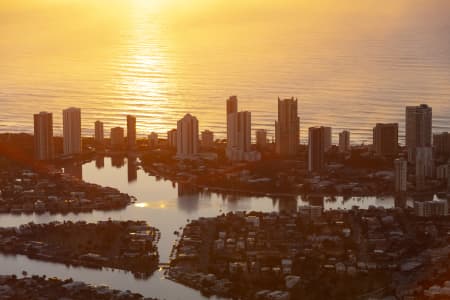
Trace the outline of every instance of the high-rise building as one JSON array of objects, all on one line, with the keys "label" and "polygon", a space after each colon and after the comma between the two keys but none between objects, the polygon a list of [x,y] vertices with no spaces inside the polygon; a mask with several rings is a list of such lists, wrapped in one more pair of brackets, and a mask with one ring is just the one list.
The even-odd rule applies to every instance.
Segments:
[{"label": "high-rise building", "polygon": [[325,127],[309,127],[308,138],[308,171],[313,172],[317,172],[323,170],[325,166],[325,147],[326,131]]},{"label": "high-rise building", "polygon": [[131,115],[127,115],[127,139],[128,149],[135,149],[136,147],[136,117]]},{"label": "high-rise building", "polygon": [[264,129],[258,129],[255,134],[256,136],[256,146],[260,149],[262,149],[266,147],[267,145],[267,131]]},{"label": "high-rise building", "polygon": [[103,122],[99,121],[96,121],[95,124],[95,132],[94,139],[97,144],[103,144],[104,142],[104,126]]},{"label": "high-rise building", "polygon": [[406,160],[402,158],[397,158],[399,159],[395,159],[394,163],[395,175],[395,191],[398,193],[406,192],[407,188],[407,162]]},{"label": "high-rise building", "polygon": [[345,130],[339,133],[339,151],[342,152],[346,152],[350,151],[350,132]]},{"label": "high-rise building", "polygon": [[428,176],[428,178],[433,177],[434,169],[433,153],[431,147],[417,147],[415,153],[415,161],[416,173],[415,171],[416,189],[419,190],[423,190],[425,187],[425,180]]},{"label": "high-rise building", "polygon": [[422,202],[416,201],[414,202],[414,206],[415,214],[420,217],[444,216],[448,216],[448,204],[447,200],[434,200],[430,201],[426,201]]},{"label": "high-rise building", "polygon": [[392,156],[397,154],[398,150],[398,123],[377,123],[373,130],[373,146],[374,150],[377,155],[388,156]]},{"label": "high-rise building", "polygon": [[227,130],[227,151],[231,151],[232,148],[236,146],[237,142],[237,137],[234,130],[234,126],[232,129],[232,124],[229,123],[233,121],[233,119],[229,116],[238,112],[238,101],[237,96],[231,96],[227,99],[226,104],[226,108]]},{"label": "high-rise building", "polygon": [[121,127],[113,127],[115,128],[111,128],[110,136],[111,146],[114,149],[123,149],[124,145],[125,138],[124,137],[124,129]]},{"label": "high-rise building", "polygon": [[438,134],[434,134],[433,139],[433,146],[435,150],[435,153],[439,155],[450,155],[450,134],[447,132],[443,132]]},{"label": "high-rise building", "polygon": [[199,127],[197,118],[187,113],[182,119],[177,122],[177,157],[182,158],[192,158],[197,154],[198,148],[198,139]]},{"label": "high-rise building", "polygon": [[151,132],[149,136],[148,137],[148,141],[149,147],[155,147],[157,146],[159,142],[158,138],[158,134],[155,132]]},{"label": "high-rise building", "polygon": [[275,131],[276,153],[282,156],[291,156],[296,155],[299,144],[300,138],[300,120],[298,116],[298,100],[293,97],[289,99],[280,100],[278,97],[278,119],[275,123]]},{"label": "high-rise building", "polygon": [[235,161],[247,160],[247,161],[260,159],[260,154],[257,152],[251,151],[251,113],[247,111],[238,112],[229,114],[228,118],[229,130],[231,138],[233,141],[233,147],[227,147],[227,152],[226,152],[228,159]]},{"label": "high-rise building", "polygon": [[420,106],[406,106],[406,113],[405,123],[406,135],[405,137],[406,141],[406,145],[408,152],[408,161],[413,162],[415,161],[416,148],[421,147],[431,147],[432,137],[432,108],[425,104],[421,104]]},{"label": "high-rise building", "polygon": [[45,112],[41,112],[38,114],[34,114],[34,154],[36,160],[52,160],[54,157],[54,152],[53,129],[53,122],[52,113]]},{"label": "high-rise building", "polygon": [[324,129],[324,148],[325,152],[329,151],[331,149],[332,145],[332,128],[330,127],[323,127]]},{"label": "high-rise building", "polygon": [[167,132],[167,145],[171,148],[176,148],[177,146],[177,129],[173,129]]},{"label": "high-rise building", "polygon": [[201,138],[202,146],[206,147],[210,147],[214,145],[214,134],[212,131],[208,130],[203,130],[201,134]]},{"label": "high-rise building", "polygon": [[450,192],[450,160],[449,158],[447,165],[447,191],[449,195]]},{"label": "high-rise building", "polygon": [[64,154],[69,155],[78,154],[82,152],[81,127],[81,109],[72,107],[67,109],[63,110],[63,128],[64,150]]}]

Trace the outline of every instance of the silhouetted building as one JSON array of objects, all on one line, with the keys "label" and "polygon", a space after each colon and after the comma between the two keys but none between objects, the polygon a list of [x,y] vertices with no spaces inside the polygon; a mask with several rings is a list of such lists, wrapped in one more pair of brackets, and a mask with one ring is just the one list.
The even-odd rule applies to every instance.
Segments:
[{"label": "silhouetted building", "polygon": [[434,200],[430,201],[425,201],[421,202],[417,201],[414,202],[414,210],[416,215],[420,217],[428,217],[443,216],[447,216],[448,214],[448,204],[447,200]]},{"label": "silhouetted building", "polygon": [[158,134],[154,132],[151,132],[149,136],[148,137],[148,144],[150,148],[152,148],[157,147],[159,143]]},{"label": "silhouetted building", "polygon": [[238,101],[237,96],[230,96],[228,100],[227,98],[226,104],[226,108],[227,128],[227,156],[229,152],[230,153],[233,148],[237,146],[237,136],[235,126],[235,117],[231,117],[238,112]]},{"label": "silhouetted building", "polygon": [[415,161],[416,173],[415,172],[416,188],[417,190],[421,190],[425,189],[425,182],[426,178],[433,177],[434,169],[433,153],[431,147],[417,147],[415,153],[415,157],[416,157]]},{"label": "silhouetted building", "polygon": [[324,148],[325,152],[329,151],[331,149],[332,145],[332,128],[330,127],[323,127],[324,129]]},{"label": "silhouetted building", "polygon": [[116,150],[123,149],[124,147],[124,140],[125,142],[124,133],[124,129],[121,127],[113,127],[115,128],[111,128],[110,138],[111,144],[111,148],[115,149]]},{"label": "silhouetted building", "polygon": [[299,144],[300,138],[300,120],[298,116],[298,100],[293,98],[281,100],[278,97],[278,119],[275,123],[275,131],[276,153],[282,156],[291,156],[296,155]]},{"label": "silhouetted building", "polygon": [[182,119],[177,122],[177,158],[193,158],[197,154],[198,150],[198,137],[199,127],[197,118],[187,113]]},{"label": "silhouetted building", "polygon": [[128,149],[130,149],[131,150],[136,148],[136,117],[134,116],[128,115],[127,118],[127,141]]},{"label": "silhouetted building", "polygon": [[167,132],[167,143],[170,148],[176,148],[177,146],[177,129],[173,129]]},{"label": "silhouetted building", "polygon": [[325,127],[309,127],[308,144],[308,170],[311,172],[315,172],[323,170],[325,166],[325,154],[324,156],[325,148],[326,131]]},{"label": "silhouetted building", "polygon": [[415,161],[415,156],[416,148],[421,147],[431,147],[432,131],[432,108],[425,104],[421,104],[420,106],[406,106],[406,122],[405,126],[406,134],[405,138],[406,140],[406,145],[408,152],[408,161],[413,162]]},{"label": "silhouetted building", "polygon": [[260,149],[264,149],[267,145],[267,131],[264,129],[260,129],[256,130],[256,146]]},{"label": "silhouetted building", "polygon": [[69,155],[78,154],[82,152],[81,127],[81,109],[72,107],[67,109],[63,110],[63,129],[64,151],[64,155]]},{"label": "silhouetted building", "polygon": [[38,114],[34,114],[34,153],[35,159],[40,160],[50,160],[54,159],[54,152],[53,129],[53,122],[52,113],[45,112],[41,112]]},{"label": "silhouetted building", "polygon": [[406,192],[407,188],[407,162],[406,160],[402,158],[397,158],[399,159],[395,159],[394,163],[395,175],[395,190],[397,193],[401,193]]},{"label": "silhouetted building", "polygon": [[436,154],[441,155],[450,155],[450,134],[447,132],[441,132],[443,133],[435,134],[433,137],[433,144],[435,151]]},{"label": "silhouetted building", "polygon": [[214,134],[212,131],[208,130],[203,130],[201,134],[201,138],[202,146],[207,147],[212,147],[214,144]]},{"label": "silhouetted building", "polygon": [[339,133],[339,151],[342,152],[349,152],[350,150],[350,132],[345,130]]},{"label": "silhouetted building", "polygon": [[95,124],[95,130],[94,141],[98,144],[103,144],[104,142],[104,126],[103,122],[99,121],[96,121]]},{"label": "silhouetted building", "polygon": [[398,123],[377,123],[373,130],[373,146],[374,150],[377,155],[386,156],[393,156],[397,154],[398,150]]}]

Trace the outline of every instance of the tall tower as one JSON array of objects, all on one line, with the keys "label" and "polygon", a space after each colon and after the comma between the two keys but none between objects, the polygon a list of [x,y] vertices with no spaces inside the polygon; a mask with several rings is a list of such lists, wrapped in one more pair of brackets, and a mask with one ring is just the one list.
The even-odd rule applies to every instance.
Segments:
[{"label": "tall tower", "polygon": [[45,112],[41,112],[38,114],[34,114],[34,154],[36,160],[52,160],[54,157],[53,127],[53,122],[52,113]]},{"label": "tall tower", "polygon": [[422,104],[419,106],[407,106],[406,109],[405,127],[406,131],[406,145],[408,152],[408,161],[415,162],[416,148],[421,147],[431,147],[432,143],[432,108],[426,104]]},{"label": "tall tower", "polygon": [[402,158],[397,158],[399,159],[395,159],[394,163],[395,175],[395,192],[400,193],[406,192],[407,188],[407,162],[406,160]]},{"label": "tall tower", "polygon": [[229,143],[226,152],[228,159],[236,161],[243,160],[249,160],[248,154],[251,150],[251,112],[247,111],[239,111],[241,112],[230,113],[227,118],[228,124],[228,131],[230,135],[230,139],[231,143]]},{"label": "tall tower", "polygon": [[103,122],[99,121],[96,121],[95,124],[95,134],[94,139],[97,144],[103,144],[104,142],[104,126]]},{"label": "tall tower", "polygon": [[275,129],[276,151],[277,154],[283,156],[291,156],[296,155],[300,139],[300,120],[298,116],[298,100],[293,98],[281,100],[278,97],[278,119],[275,123]]},{"label": "tall tower", "polygon": [[339,133],[339,151],[342,152],[346,152],[350,151],[350,132],[345,130]]},{"label": "tall tower", "polygon": [[398,151],[398,123],[377,123],[373,130],[373,146],[376,154],[384,156],[391,155],[396,155]]},{"label": "tall tower", "polygon": [[416,171],[415,175],[416,179],[416,189],[421,190],[425,189],[425,182],[427,177],[433,177],[434,169],[433,153],[431,147],[417,147],[415,150],[415,163]]},{"label": "tall tower", "polygon": [[256,131],[256,146],[260,149],[262,149],[266,147],[267,145],[267,131],[264,129],[259,129],[257,130]]},{"label": "tall tower", "polygon": [[124,147],[124,129],[121,127],[115,127],[110,129],[110,136],[111,148],[115,150],[122,150]]},{"label": "tall tower", "polygon": [[324,141],[325,143],[324,148],[325,152],[329,151],[331,149],[332,145],[332,128],[330,127],[324,127]]},{"label": "tall tower", "polygon": [[237,96],[231,96],[227,99],[226,103],[226,107],[227,129],[227,151],[231,151],[232,148],[236,146],[237,142],[237,138],[236,133],[233,126],[234,119],[233,118],[235,117],[230,117],[234,114],[237,113],[238,109],[238,101]]},{"label": "tall tower", "polygon": [[135,149],[136,147],[136,117],[131,115],[127,115],[127,137],[128,149]]},{"label": "tall tower", "polygon": [[69,155],[78,154],[82,152],[81,127],[81,109],[72,107],[67,109],[63,110],[63,128],[64,150],[64,154]]},{"label": "tall tower", "polygon": [[198,149],[199,127],[197,118],[187,113],[182,119],[177,122],[177,157],[182,158],[191,158],[197,153]]},{"label": "tall tower", "polygon": [[308,134],[308,172],[314,172],[321,171],[325,166],[325,159],[324,155],[325,149],[326,131],[325,127],[310,127]]}]

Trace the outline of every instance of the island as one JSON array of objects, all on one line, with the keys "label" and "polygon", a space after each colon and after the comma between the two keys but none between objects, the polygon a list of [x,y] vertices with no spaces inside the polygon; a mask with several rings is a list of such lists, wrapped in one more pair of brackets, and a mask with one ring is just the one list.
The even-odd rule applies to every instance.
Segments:
[{"label": "island", "polygon": [[138,277],[148,278],[158,267],[159,257],[157,247],[160,236],[159,230],[150,226],[144,221],[117,221],[109,220],[96,223],[88,223],[84,221],[75,222],[53,222],[45,224],[38,224],[32,223],[10,228],[0,228],[0,252],[7,254],[22,254],[34,259],[56,262],[71,265],[98,268],[106,267],[131,271]]},{"label": "island", "polygon": [[444,216],[422,217],[413,209],[388,209],[372,207],[367,210],[326,211],[316,206],[301,206],[296,213],[237,212],[210,218],[199,218],[186,225],[173,249],[169,272],[171,279],[210,294],[247,299],[363,299],[393,296],[402,299],[407,296],[426,297],[429,289],[435,290],[446,286],[444,274],[450,274],[450,250],[449,241],[450,217]]}]

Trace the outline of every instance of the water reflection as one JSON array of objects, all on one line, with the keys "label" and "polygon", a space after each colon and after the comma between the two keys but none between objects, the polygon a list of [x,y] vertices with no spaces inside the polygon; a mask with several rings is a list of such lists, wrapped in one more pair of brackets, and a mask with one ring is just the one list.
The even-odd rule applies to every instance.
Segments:
[{"label": "water reflection", "polygon": [[137,161],[136,157],[128,157],[127,162],[128,184],[136,181],[137,179]]},{"label": "water reflection", "polygon": [[178,197],[177,202],[179,210],[183,210],[190,213],[198,210],[199,208],[200,194],[198,190],[195,186],[193,186],[190,184],[182,183],[178,183]]},{"label": "water reflection", "polygon": [[118,168],[122,168],[125,164],[125,157],[123,155],[117,154],[119,155],[112,155],[111,158],[111,165],[114,167]]},{"label": "water reflection", "polygon": [[95,164],[97,169],[101,169],[104,168],[105,163],[104,158],[105,157],[100,155],[96,157],[96,159]]}]

